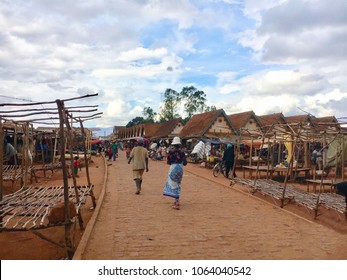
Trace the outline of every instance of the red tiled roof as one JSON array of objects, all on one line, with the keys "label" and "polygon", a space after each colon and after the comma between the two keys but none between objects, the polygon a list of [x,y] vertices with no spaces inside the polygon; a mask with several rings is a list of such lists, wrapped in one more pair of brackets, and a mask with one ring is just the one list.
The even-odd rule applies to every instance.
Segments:
[{"label": "red tiled roof", "polygon": [[183,125],[182,121],[180,118],[177,118],[170,120],[160,124],[159,128],[157,130],[151,138],[157,138],[155,139],[169,137],[178,124],[181,123],[183,127]]},{"label": "red tiled roof", "polygon": [[191,137],[201,137],[210,127],[217,118],[221,115],[223,115],[228,123],[229,123],[230,127],[235,134],[236,134],[235,128],[225,113],[223,109],[218,109],[220,110],[211,111],[199,114],[197,114],[193,115],[191,119],[186,123],[180,134],[181,138],[186,137],[186,138]]},{"label": "red tiled roof", "polygon": [[260,121],[262,125],[266,127],[271,126],[275,124],[285,124],[286,122],[284,115],[281,113],[273,113],[275,114],[271,114],[265,115],[257,116]]},{"label": "red tiled roof", "polygon": [[335,116],[327,116],[325,117],[312,117],[312,120],[316,128],[321,131],[325,130],[328,127],[332,128],[333,127],[340,129],[340,126],[338,121]]},{"label": "red tiled roof", "polygon": [[244,112],[228,115],[229,118],[232,123],[239,132],[240,128],[244,127],[244,126],[250,117],[254,116],[255,118],[255,115],[253,111],[248,111]]},{"label": "red tiled roof", "polygon": [[311,115],[305,114],[307,115],[299,115],[289,116],[285,117],[286,122],[289,124],[305,123],[309,122],[313,124],[312,120],[310,116]]},{"label": "red tiled roof", "polygon": [[234,125],[238,132],[247,125],[248,121],[252,118],[254,118],[259,129],[260,132],[262,129],[262,124],[259,120],[255,113],[252,111],[247,111],[245,112],[228,115],[228,117],[233,125]]}]

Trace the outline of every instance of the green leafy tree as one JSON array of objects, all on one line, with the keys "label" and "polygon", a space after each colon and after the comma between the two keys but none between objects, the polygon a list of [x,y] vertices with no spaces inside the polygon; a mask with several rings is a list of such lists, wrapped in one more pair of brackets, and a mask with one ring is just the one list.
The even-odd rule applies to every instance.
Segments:
[{"label": "green leafy tree", "polygon": [[142,117],[136,117],[129,122],[128,123],[126,126],[126,127],[130,127],[140,124],[144,123],[144,118]]},{"label": "green leafy tree", "polygon": [[204,111],[204,112],[208,112],[217,110],[216,106],[212,105],[213,106],[207,106]]},{"label": "green leafy tree", "polygon": [[154,110],[150,107],[144,107],[143,112],[142,112],[145,118],[144,122],[145,121],[147,123],[153,123],[155,122],[155,118],[157,115],[156,111],[155,113]]},{"label": "green leafy tree", "polygon": [[181,100],[181,94],[176,91],[172,89],[167,89],[164,93],[164,103],[161,109],[160,118],[161,122],[170,120],[179,117],[179,114],[176,112],[178,111]]},{"label": "green leafy tree", "polygon": [[188,87],[184,87],[181,92],[180,94],[182,98],[184,98],[185,102],[184,106],[186,114],[188,115],[188,119],[192,117],[196,112],[200,113],[204,112],[206,108],[207,108],[205,104],[206,102],[206,95],[203,91],[197,90],[194,86],[190,86]]}]

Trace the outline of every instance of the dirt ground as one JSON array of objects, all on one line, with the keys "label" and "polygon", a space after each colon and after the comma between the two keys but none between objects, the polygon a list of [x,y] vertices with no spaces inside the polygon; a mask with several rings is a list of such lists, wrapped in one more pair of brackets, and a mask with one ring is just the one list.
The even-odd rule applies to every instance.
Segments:
[{"label": "dirt ground", "polygon": [[[150,160],[150,171],[144,175],[143,192],[136,197],[134,183],[131,179],[131,169],[125,158],[125,153],[121,152],[116,162],[107,162],[108,173],[105,194],[100,211],[93,216],[90,198],[83,210],[83,218],[86,225],[88,221],[94,226],[75,259],[263,259],[347,259],[347,222],[333,211],[321,210],[317,220],[307,209],[293,204],[286,205],[283,209],[279,207],[277,202],[259,194],[252,195],[246,187],[239,185],[230,186],[229,180],[221,176],[216,178],[212,176],[212,170],[189,163],[185,168],[185,173],[182,185],[182,208],[178,211],[171,208],[172,200],[162,196],[162,189],[166,179],[168,167],[164,162]],[[0,259],[23,259],[54,260],[67,258],[65,250],[38,237],[30,232],[0,232]],[[101,196],[104,179],[103,158],[94,156],[90,166],[91,180],[95,186],[94,191],[97,199]],[[64,245],[64,227],[56,227],[39,231]],[[61,172],[57,170],[51,178],[39,178],[41,185],[62,185]],[[76,249],[83,233],[76,224],[73,234]],[[85,171],[83,168],[77,181],[81,184],[86,184]],[[242,176],[242,172],[237,172],[238,177]],[[307,185],[297,185],[305,189]]]},{"label": "dirt ground", "polygon": [[[127,163],[122,154],[118,160],[109,167],[105,198],[87,243],[82,253],[75,259],[98,260],[162,260],[185,260],[208,259],[216,260],[247,259],[261,260],[278,259],[314,259],[347,259],[347,223],[334,213],[321,213],[317,220],[305,209],[289,204],[283,209],[275,205],[271,200],[267,201],[261,196],[253,195],[243,186],[230,187],[229,180],[223,177],[213,178],[211,170],[192,164],[186,165],[182,185],[181,210],[172,209],[172,199],[163,196],[162,192],[167,176],[168,166],[164,162],[150,161],[149,172],[144,174],[143,190],[140,195],[134,195],[135,189],[130,167]],[[331,219],[330,224],[326,223],[324,219]],[[238,176],[243,176],[239,171]]]}]

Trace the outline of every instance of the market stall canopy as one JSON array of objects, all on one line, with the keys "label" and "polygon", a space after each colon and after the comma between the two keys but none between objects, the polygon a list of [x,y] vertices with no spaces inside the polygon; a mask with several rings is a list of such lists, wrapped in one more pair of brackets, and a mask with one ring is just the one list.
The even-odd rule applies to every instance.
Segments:
[{"label": "market stall canopy", "polygon": [[94,140],[90,143],[93,145],[99,144],[103,142],[103,140],[97,139],[98,140]]},{"label": "market stall canopy", "polygon": [[206,144],[207,143],[209,143],[211,145],[219,145],[223,143],[219,140],[213,140],[204,138],[200,138],[200,142],[201,141]]},{"label": "market stall canopy", "polygon": [[[262,140],[253,140],[253,142],[252,144],[252,140],[242,140],[242,143],[247,146],[251,147],[251,144],[253,148],[257,149],[261,148],[262,144]],[[265,144],[263,144],[263,148],[265,148]]]},{"label": "market stall canopy", "polygon": [[208,143],[205,144],[203,141],[199,141],[198,144],[195,145],[191,154],[197,154],[198,158],[202,159],[209,153],[211,149],[211,145]]},{"label": "market stall canopy", "polygon": [[142,138],[145,144],[151,143],[149,142],[151,141],[144,137],[134,137],[136,138],[132,138],[136,141],[141,138]]}]

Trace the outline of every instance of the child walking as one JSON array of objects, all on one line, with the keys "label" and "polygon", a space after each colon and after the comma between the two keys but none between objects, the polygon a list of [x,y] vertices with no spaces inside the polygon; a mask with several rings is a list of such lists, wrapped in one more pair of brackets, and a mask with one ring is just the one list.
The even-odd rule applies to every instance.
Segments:
[{"label": "child walking", "polygon": [[79,157],[77,156],[75,156],[74,159],[74,171],[75,177],[79,177],[78,172],[79,164],[79,160],[78,162]]}]

